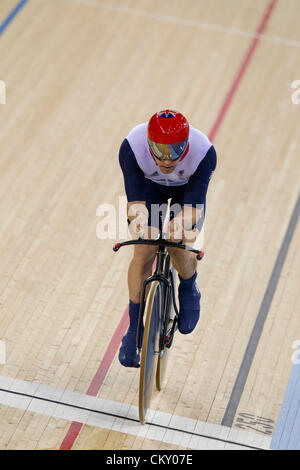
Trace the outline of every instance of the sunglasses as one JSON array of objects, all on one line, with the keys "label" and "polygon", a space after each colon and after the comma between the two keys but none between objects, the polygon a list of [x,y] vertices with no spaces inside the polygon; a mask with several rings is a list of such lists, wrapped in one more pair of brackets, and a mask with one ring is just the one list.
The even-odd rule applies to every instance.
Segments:
[{"label": "sunglasses", "polygon": [[175,161],[182,157],[187,147],[188,141],[188,139],[185,139],[185,140],[178,143],[172,144],[166,144],[164,150],[169,152],[163,154],[159,149],[156,143],[151,141],[148,141],[150,150],[152,155],[158,160],[162,162],[165,161],[169,160],[171,161]]}]

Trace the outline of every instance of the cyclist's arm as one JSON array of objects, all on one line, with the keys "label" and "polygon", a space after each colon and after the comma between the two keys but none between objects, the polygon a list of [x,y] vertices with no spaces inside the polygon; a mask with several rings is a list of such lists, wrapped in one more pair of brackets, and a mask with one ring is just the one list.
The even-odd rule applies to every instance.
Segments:
[{"label": "cyclist's arm", "polygon": [[145,179],[144,174],[140,168],[137,162],[134,154],[127,139],[124,139],[121,145],[119,152],[119,161],[123,174],[125,190],[127,197],[128,203],[139,201],[145,201]]},{"label": "cyclist's arm", "polygon": [[188,182],[184,188],[184,203],[190,205],[195,208],[200,205],[205,204],[208,187],[210,181],[213,173],[216,167],[217,161],[217,157],[215,149],[212,145],[203,159],[198,166],[194,174],[190,178]]},{"label": "cyclist's arm", "polygon": [[145,194],[145,178],[142,171],[138,165],[134,154],[127,139],[124,139],[121,145],[119,153],[119,162],[123,173],[124,183],[127,199],[127,212],[128,222],[130,223],[135,220],[135,226],[131,228],[138,233],[142,233],[144,224],[148,219],[148,212],[146,207]]},{"label": "cyclist's arm", "polygon": [[215,148],[211,146],[203,160],[200,163],[194,174],[190,178],[188,182],[184,187],[183,199],[185,205],[183,209],[170,223],[170,237],[174,239],[179,239],[181,234],[184,239],[182,232],[192,230],[196,227],[197,229],[197,224],[200,220],[205,207],[206,195],[211,177],[216,167],[217,159]]}]

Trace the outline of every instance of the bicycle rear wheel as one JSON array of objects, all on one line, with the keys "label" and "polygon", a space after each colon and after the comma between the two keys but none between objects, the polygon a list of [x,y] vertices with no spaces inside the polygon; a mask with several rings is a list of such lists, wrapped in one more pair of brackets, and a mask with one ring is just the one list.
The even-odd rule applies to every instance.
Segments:
[{"label": "bicycle rear wheel", "polygon": [[150,290],[147,296],[144,313],[145,322],[141,355],[140,368],[139,397],[139,418],[141,423],[144,424],[146,420],[148,409],[149,409],[155,385],[155,378],[157,366],[157,361],[159,349],[159,344],[161,325],[161,289],[159,281],[153,281],[151,284]]}]

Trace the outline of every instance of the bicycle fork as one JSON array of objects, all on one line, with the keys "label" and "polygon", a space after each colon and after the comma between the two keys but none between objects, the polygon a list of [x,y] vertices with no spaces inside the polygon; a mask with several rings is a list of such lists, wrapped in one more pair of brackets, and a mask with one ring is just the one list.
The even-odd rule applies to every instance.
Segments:
[{"label": "bicycle fork", "polygon": [[[146,292],[148,284],[154,281],[157,281],[164,284],[165,292],[163,305],[161,305],[162,317],[162,324],[163,332],[160,332],[160,338],[159,351],[155,351],[156,354],[160,354],[165,348],[165,347],[170,348],[172,344],[174,335],[176,329],[178,316],[178,312],[175,299],[173,273],[171,277],[171,281],[163,274],[161,274],[163,265],[163,256],[158,258],[158,264],[154,274],[144,281],[141,296],[142,301],[140,304],[138,325],[136,343],[137,353],[140,354],[142,346],[141,335],[143,321],[144,311],[146,300]],[[172,302],[174,307],[175,315],[174,319],[171,320],[170,317],[170,311],[172,307]],[[169,326],[170,319],[172,322],[173,325]],[[167,263],[167,271],[169,268],[169,263]],[[159,254],[166,255],[163,252]]]}]

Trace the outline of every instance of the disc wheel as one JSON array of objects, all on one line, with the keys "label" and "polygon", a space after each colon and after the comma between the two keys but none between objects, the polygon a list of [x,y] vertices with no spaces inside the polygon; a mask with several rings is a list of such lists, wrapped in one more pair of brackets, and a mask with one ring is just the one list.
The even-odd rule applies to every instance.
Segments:
[{"label": "disc wheel", "polygon": [[161,311],[161,289],[158,281],[153,281],[151,285],[146,301],[144,313],[144,330],[141,355],[140,368],[139,397],[139,419],[142,424],[146,423],[147,413],[150,406],[151,400],[155,386],[155,381],[159,348],[160,333],[161,327],[160,323]]},{"label": "disc wheel", "polygon": [[[171,294],[169,298],[169,303],[167,307],[167,313],[166,311],[167,318],[164,319],[165,324],[163,326],[161,333],[161,344],[160,353],[158,357],[157,363],[156,378],[156,387],[158,391],[161,391],[164,385],[165,381],[166,372],[170,350],[166,343],[168,333],[171,329],[174,321],[171,317],[172,316],[173,304]],[[173,277],[173,286],[174,284],[174,273],[172,267],[171,274]]]}]

